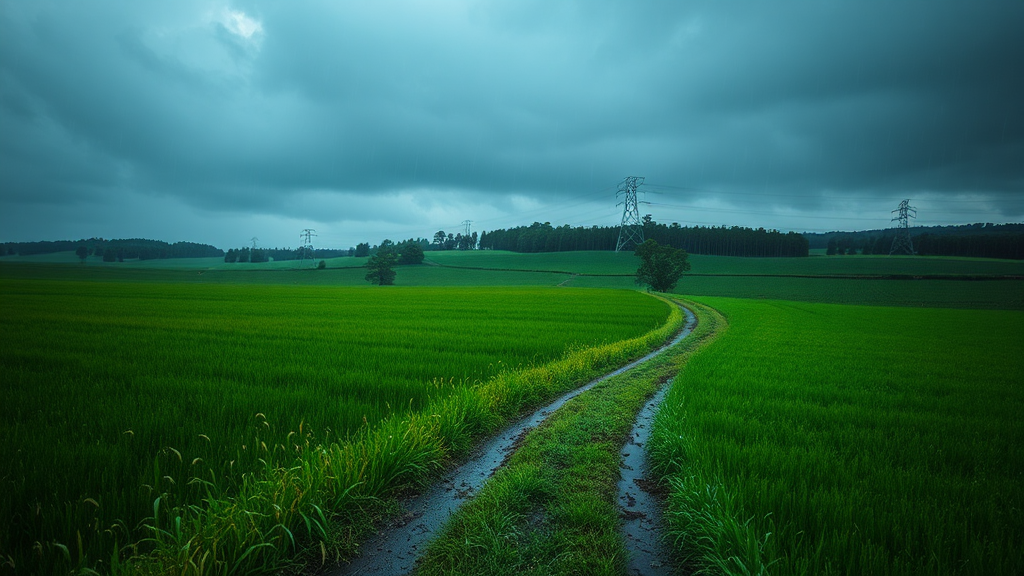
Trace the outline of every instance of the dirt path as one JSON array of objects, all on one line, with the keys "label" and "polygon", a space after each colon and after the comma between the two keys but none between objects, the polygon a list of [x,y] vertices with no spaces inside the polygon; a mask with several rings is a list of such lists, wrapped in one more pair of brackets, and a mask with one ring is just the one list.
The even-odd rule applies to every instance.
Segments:
[{"label": "dirt path", "polygon": [[524,418],[510,425],[497,435],[484,443],[470,460],[444,476],[423,494],[403,504],[405,513],[363,546],[362,553],[349,564],[329,573],[334,576],[373,574],[385,576],[409,574],[429,542],[447,520],[468,499],[472,497],[515,450],[521,438],[569,400],[588,390],[600,382],[625,372],[655,357],[681,341],[691,333],[696,324],[696,317],[688,310],[683,308],[686,318],[686,325],[671,342],[641,358],[563,395]]}]

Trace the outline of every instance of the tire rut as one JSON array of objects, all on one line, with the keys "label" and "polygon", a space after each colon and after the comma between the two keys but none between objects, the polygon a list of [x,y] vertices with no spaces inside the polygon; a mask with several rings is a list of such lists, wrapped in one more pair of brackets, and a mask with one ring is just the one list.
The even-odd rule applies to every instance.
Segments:
[{"label": "tire rut", "polygon": [[[620,479],[618,483],[618,498],[621,521],[620,530],[628,552],[627,575],[660,576],[674,574],[674,567],[670,549],[662,538],[661,497],[657,483],[651,479],[648,456],[645,447],[650,437],[651,428],[657,409],[666,396],[670,380],[661,385],[638,413],[628,439],[620,454]],[[691,330],[696,324],[696,316],[684,308],[687,315],[687,328]]]}]

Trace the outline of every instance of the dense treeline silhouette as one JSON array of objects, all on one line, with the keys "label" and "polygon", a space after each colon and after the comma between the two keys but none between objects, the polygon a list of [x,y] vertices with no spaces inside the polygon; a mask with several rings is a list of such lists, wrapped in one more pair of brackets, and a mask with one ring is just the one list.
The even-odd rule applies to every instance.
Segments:
[{"label": "dense treeline silhouette", "polygon": [[238,262],[251,262],[255,263],[272,261],[300,260],[304,258],[320,259],[350,256],[350,249],[314,249],[310,251],[304,248],[251,248],[245,247],[238,249],[229,249],[224,255],[225,262],[231,263]]},{"label": "dense treeline silhouette", "polygon": [[[911,237],[916,254],[926,256],[950,256],[1013,259],[1024,259],[1024,225],[1017,224],[997,225],[976,224],[968,226],[924,227],[911,229]],[[827,255],[861,254],[889,254],[895,237],[895,230],[838,233],[830,233],[825,246]],[[814,243],[821,239],[819,234]]]},{"label": "dense treeline silhouette", "polygon": [[[1024,259],[1024,223],[997,224],[979,222],[971,224],[951,225],[947,227],[914,227],[909,230],[915,252],[925,256],[969,256],[983,258],[999,258]],[[854,253],[858,250],[865,254],[888,254],[896,233],[893,229],[853,232],[829,232],[822,234],[804,233],[811,248],[826,248],[828,254]]]},{"label": "dense treeline silhouette", "polygon": [[8,243],[4,245],[4,254],[18,254],[23,256],[71,251],[75,251],[84,246],[90,255],[101,256],[107,261],[121,261],[125,259],[143,259],[219,257],[224,255],[223,251],[211,245],[188,242],[178,242],[171,244],[163,241],[143,239],[117,239],[107,240],[100,238],[93,238],[74,241],[49,241]]},{"label": "dense treeline silhouette", "polygon": [[[644,218],[644,237],[653,239],[660,244],[683,249],[692,254],[735,256],[793,257],[808,256],[808,241],[803,235],[794,232],[784,233],[775,230],[755,229],[740,227],[684,227],[675,222],[668,225],[652,221],[648,216]],[[614,250],[619,236],[619,227],[572,227],[568,225],[553,228],[550,223],[535,222],[531,225],[507,229],[500,229],[481,233],[479,244],[481,249],[507,250],[518,252],[546,252],[592,250]]]},{"label": "dense treeline silhouette", "polygon": [[985,235],[965,235],[959,236],[924,234],[912,237],[913,245],[918,255],[931,255],[977,257],[1012,259],[1024,260],[1024,232],[1015,234]]}]

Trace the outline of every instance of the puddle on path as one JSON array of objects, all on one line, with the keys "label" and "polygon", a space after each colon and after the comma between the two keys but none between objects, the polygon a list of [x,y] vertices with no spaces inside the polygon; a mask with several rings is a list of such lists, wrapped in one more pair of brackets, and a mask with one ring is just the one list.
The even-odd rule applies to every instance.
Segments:
[{"label": "puddle on path", "polygon": [[474,495],[517,446],[517,440],[529,430],[538,425],[569,400],[607,379],[627,371],[655,357],[690,334],[697,321],[690,311],[683,308],[686,318],[685,327],[670,343],[637,360],[567,393],[528,416],[510,425],[480,446],[470,460],[444,476],[421,495],[403,503],[405,513],[383,529],[376,537],[363,544],[361,554],[353,559],[351,563],[327,573],[331,576],[366,575],[396,576],[410,573],[429,542],[448,519],[463,503]]},{"label": "puddle on path", "polygon": [[647,490],[654,487],[648,479],[648,460],[644,447],[649,439],[650,429],[655,414],[668,389],[665,383],[652,397],[640,411],[628,441],[622,450],[620,468],[621,478],[618,483],[619,504],[622,521],[621,529],[629,556],[626,574],[659,576],[672,574],[671,553],[661,538],[660,524],[661,520],[660,505],[655,495]]}]

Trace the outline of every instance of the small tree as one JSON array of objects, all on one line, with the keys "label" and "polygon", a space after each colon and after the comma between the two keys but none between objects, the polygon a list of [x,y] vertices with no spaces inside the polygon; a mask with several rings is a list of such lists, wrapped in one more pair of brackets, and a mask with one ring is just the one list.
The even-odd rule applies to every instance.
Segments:
[{"label": "small tree", "polygon": [[317,269],[322,270],[326,268],[326,264],[325,260],[320,260],[317,266]]},{"label": "small tree", "polygon": [[354,256],[357,257],[365,257],[369,255],[369,250],[370,248],[369,243],[360,243],[356,245]]},{"label": "small tree", "polygon": [[674,288],[682,274],[690,269],[687,251],[666,245],[659,245],[654,239],[649,239],[635,248],[635,255],[641,259],[641,263],[636,272],[636,283],[649,286],[649,289],[659,292],[666,292]]},{"label": "small tree", "polygon": [[80,259],[83,264],[89,255],[89,248],[83,245],[76,248],[76,254]]},{"label": "small tree", "polygon": [[103,251],[102,258],[103,262],[116,262],[117,256],[115,249],[109,247]]},{"label": "small tree", "polygon": [[398,254],[392,242],[386,239],[381,243],[376,252],[367,262],[366,266],[369,270],[365,277],[366,280],[379,285],[392,285],[396,276],[394,267],[398,260]]},{"label": "small tree", "polygon": [[423,262],[424,258],[424,253],[422,247],[416,241],[409,241],[402,246],[400,253],[400,258],[399,263],[404,264],[419,264]]}]

